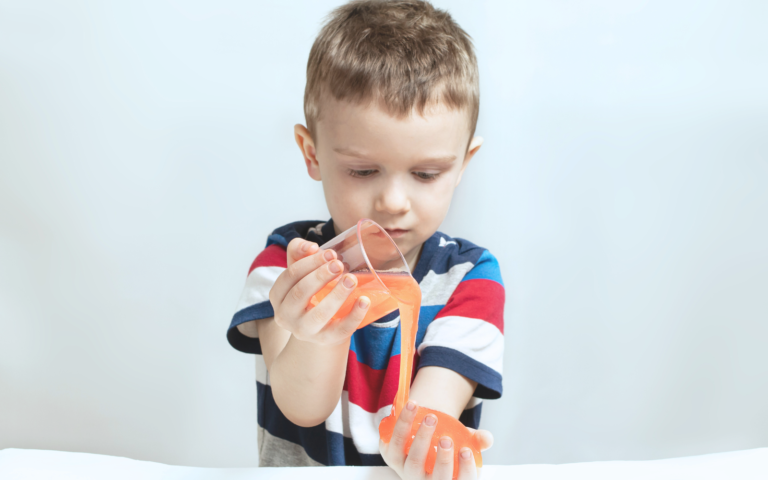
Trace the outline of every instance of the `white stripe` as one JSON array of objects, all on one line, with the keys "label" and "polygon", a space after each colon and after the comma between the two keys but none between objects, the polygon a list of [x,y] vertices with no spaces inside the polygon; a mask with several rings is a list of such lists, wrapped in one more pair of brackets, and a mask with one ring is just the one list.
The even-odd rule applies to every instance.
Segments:
[{"label": "white stripe", "polygon": [[373,322],[368,325],[374,328],[394,328],[399,324],[400,320],[400,316],[398,315],[397,317],[389,321],[381,323]]},{"label": "white stripe", "polygon": [[269,376],[264,359],[263,355],[254,355],[256,362],[255,361],[256,380],[260,383],[264,385],[270,385],[269,380]]},{"label": "white stripe", "polygon": [[465,275],[475,266],[470,262],[460,264],[455,265],[443,274],[437,274],[431,270],[427,273],[419,285],[422,292],[422,306],[445,305],[452,294]]},{"label": "white stripe", "polygon": [[257,267],[248,276],[244,289],[238,302],[237,311],[238,311],[269,299],[269,293],[274,283],[278,277],[286,268],[273,266],[271,267]]},{"label": "white stripe", "polygon": [[325,422],[326,431],[329,431],[341,434],[345,437],[351,438],[351,434],[349,426],[349,414],[348,416],[349,407],[348,392],[346,391],[342,391],[342,395],[334,410]]},{"label": "white stripe", "polygon": [[418,353],[421,354],[425,347],[434,346],[446,347],[460,352],[502,374],[504,342],[503,335],[495,326],[483,320],[457,316],[447,316],[435,320],[429,324],[423,341],[418,348]]},{"label": "white stripe", "polygon": [[482,399],[477,397],[471,397],[471,398],[468,403],[463,410],[467,410],[473,408],[482,403]]},{"label": "white stripe", "polygon": [[380,421],[391,414],[392,404],[381,408],[375,413],[371,413],[366,411],[359,406],[353,403],[348,403],[349,407],[349,417],[350,433],[354,444],[358,452],[364,454],[379,454],[379,428]]}]

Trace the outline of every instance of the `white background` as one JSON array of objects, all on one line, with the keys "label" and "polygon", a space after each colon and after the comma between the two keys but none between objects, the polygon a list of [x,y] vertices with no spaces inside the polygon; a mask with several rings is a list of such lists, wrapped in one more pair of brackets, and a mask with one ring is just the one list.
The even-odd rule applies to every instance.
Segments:
[{"label": "white background", "polygon": [[[496,446],[484,456],[490,464],[660,458],[768,446],[768,29],[768,3],[761,1],[500,1],[439,1],[475,39],[481,70],[482,105],[478,131],[487,141],[465,175],[442,230],[489,248],[499,258],[507,290],[504,397],[485,404],[482,424],[496,435]],[[293,125],[301,121],[306,58],[323,16],[339,2],[154,1],[0,1],[0,447],[42,448],[102,453],[193,466],[256,466],[254,359],[229,347],[224,336],[250,263],[273,228],[294,220],[327,217],[320,185],[308,178],[291,134]]]}]

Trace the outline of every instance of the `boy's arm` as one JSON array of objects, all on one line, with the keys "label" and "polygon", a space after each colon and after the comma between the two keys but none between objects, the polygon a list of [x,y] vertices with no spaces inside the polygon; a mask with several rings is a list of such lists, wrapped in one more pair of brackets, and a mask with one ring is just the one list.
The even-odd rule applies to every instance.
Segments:
[{"label": "boy's arm", "polygon": [[257,321],[258,334],[261,340],[263,356],[270,375],[270,382],[275,402],[286,417],[295,424],[304,427],[312,427],[325,421],[333,411],[337,404],[342,392],[345,376],[350,340],[349,338],[336,345],[323,345],[298,339],[289,332],[277,325],[273,317]]},{"label": "boy's arm", "polygon": [[418,405],[446,413],[458,419],[470,400],[478,383],[454,371],[443,367],[433,366],[427,366],[418,370],[410,390],[409,398],[415,401]]},{"label": "boy's arm", "polygon": [[249,337],[258,337],[263,357],[269,373],[273,398],[283,414],[292,422],[300,426],[309,427],[317,425],[325,421],[337,405],[343,388],[350,338],[364,316],[370,303],[366,297],[360,297],[356,306],[347,317],[329,325],[329,321],[356,286],[356,278],[352,275],[345,275],[325,298],[314,307],[308,309],[309,299],[330,281],[340,276],[342,266],[334,252],[319,252],[316,244],[296,238],[287,247],[287,269],[274,281],[269,297],[276,316],[237,325],[238,331]]}]

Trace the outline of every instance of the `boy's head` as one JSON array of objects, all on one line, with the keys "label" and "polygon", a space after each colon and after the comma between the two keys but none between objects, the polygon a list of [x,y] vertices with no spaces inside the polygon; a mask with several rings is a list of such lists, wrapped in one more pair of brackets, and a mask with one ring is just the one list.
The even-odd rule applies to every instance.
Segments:
[{"label": "boy's head", "polygon": [[351,2],[335,10],[321,31],[310,52],[304,104],[307,128],[297,124],[295,133],[311,178],[322,181],[328,207],[338,232],[350,227],[363,217],[371,218],[388,230],[411,264],[415,263],[421,244],[435,232],[446,215],[453,192],[467,164],[482,143],[482,138],[473,137],[479,108],[479,92],[477,64],[470,38],[452,19],[449,14],[419,0],[363,0]]}]

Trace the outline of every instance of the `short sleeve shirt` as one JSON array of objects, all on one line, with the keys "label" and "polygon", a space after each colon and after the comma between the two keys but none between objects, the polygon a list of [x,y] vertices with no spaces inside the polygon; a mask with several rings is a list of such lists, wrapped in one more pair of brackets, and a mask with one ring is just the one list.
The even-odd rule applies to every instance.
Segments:
[{"label": "short sleeve shirt", "polygon": [[[227,334],[230,344],[238,350],[257,355],[257,411],[260,466],[385,465],[379,451],[378,427],[381,420],[389,415],[399,381],[400,349],[399,311],[395,311],[356,331],[351,339],[345,381],[341,398],[331,416],[322,424],[307,428],[295,425],[284,416],[274,401],[259,339],[245,336],[235,327],[241,323],[275,316],[268,297],[272,285],[286,266],[286,247],[291,240],[299,237],[322,245],[335,236],[332,220],[295,222],[276,229],[268,238],[266,246],[251,265],[241,297]],[[414,363],[416,371],[426,366],[438,366],[450,369],[476,382],[477,388],[459,419],[466,426],[478,429],[483,399],[496,399],[502,395],[503,319],[505,292],[497,260],[489,251],[468,241],[436,232],[424,244],[420,258],[412,274],[422,290]]]}]

